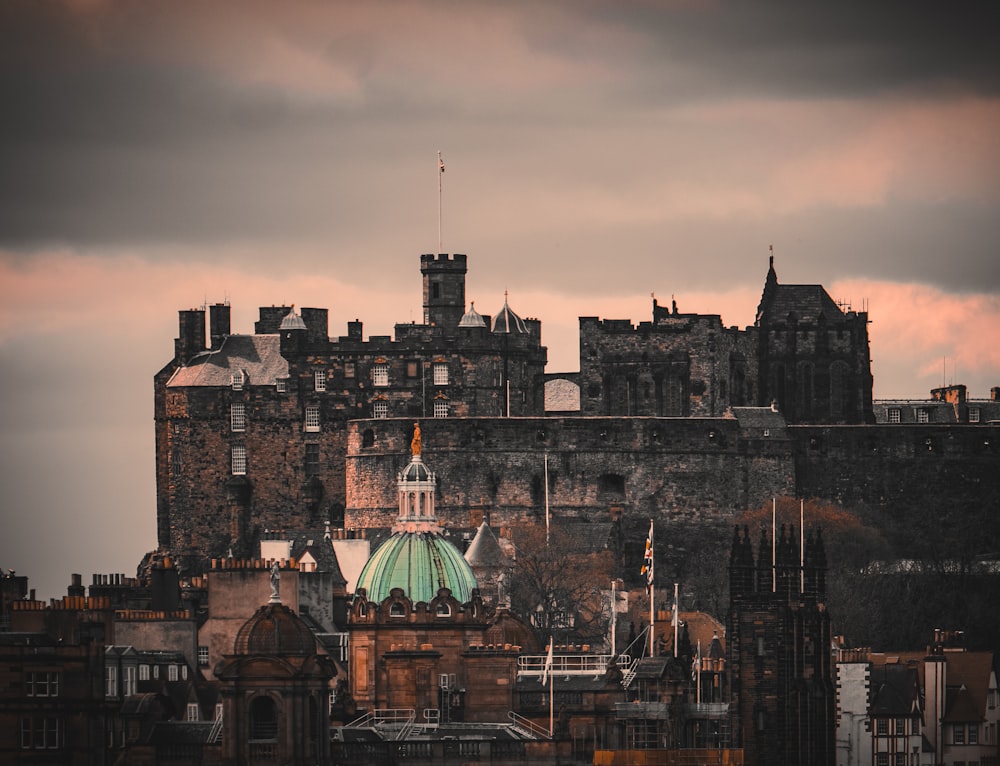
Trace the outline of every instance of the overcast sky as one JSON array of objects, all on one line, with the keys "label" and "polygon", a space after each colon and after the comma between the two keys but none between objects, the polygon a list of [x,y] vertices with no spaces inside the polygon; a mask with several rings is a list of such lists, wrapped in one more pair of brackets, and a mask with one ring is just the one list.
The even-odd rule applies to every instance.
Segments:
[{"label": "overcast sky", "polygon": [[171,358],[178,310],[229,299],[235,332],[251,332],[258,306],[282,303],[330,308],[332,335],[346,334],[346,322],[360,317],[368,334],[392,334],[393,323],[422,319],[419,254],[438,250],[438,149],[444,156],[441,251],[468,253],[467,296],[482,313],[495,314],[508,290],[513,310],[540,319],[552,371],[578,369],[578,316],[649,320],[652,294],[686,312],[719,313],[727,325],[752,325],[773,244],[779,282],[823,284],[834,298],[869,311],[876,397],[923,397],[943,382],[965,383],[978,399],[1000,384],[1000,60],[994,2],[552,2],[231,2],[3,0],[0,9],[0,474],[3,490],[0,565],[29,575],[41,598],[63,595],[71,573],[132,573],[143,554],[156,546],[151,377]]}]

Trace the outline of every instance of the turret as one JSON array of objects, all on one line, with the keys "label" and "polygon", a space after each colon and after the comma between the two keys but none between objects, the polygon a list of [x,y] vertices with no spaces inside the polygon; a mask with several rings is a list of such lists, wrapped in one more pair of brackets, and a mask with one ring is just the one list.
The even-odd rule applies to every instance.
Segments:
[{"label": "turret", "polygon": [[449,328],[457,327],[465,312],[465,276],[467,272],[467,255],[455,253],[452,257],[447,254],[422,254],[421,259],[421,271],[423,278],[423,299],[424,323]]}]

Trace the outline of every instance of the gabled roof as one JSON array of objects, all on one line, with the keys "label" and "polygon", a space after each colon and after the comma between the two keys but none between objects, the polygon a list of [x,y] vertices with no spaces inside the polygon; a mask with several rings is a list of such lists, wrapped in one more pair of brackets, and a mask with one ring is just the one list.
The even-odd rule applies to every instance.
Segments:
[{"label": "gabled roof", "polygon": [[963,685],[957,688],[949,687],[946,696],[946,711],[942,721],[949,722],[982,722],[984,717],[977,706],[970,691]]},{"label": "gabled roof", "polygon": [[919,697],[918,676],[916,668],[906,665],[889,664],[873,666],[870,678],[872,692],[871,715],[877,717],[904,717],[913,714],[919,707],[918,703]]},{"label": "gabled roof", "polygon": [[230,335],[224,339],[220,349],[201,353],[192,358],[186,366],[176,369],[166,387],[216,386],[231,386],[233,373],[241,371],[247,376],[246,385],[274,385],[277,378],[288,377],[288,363],[280,353],[280,335]]}]

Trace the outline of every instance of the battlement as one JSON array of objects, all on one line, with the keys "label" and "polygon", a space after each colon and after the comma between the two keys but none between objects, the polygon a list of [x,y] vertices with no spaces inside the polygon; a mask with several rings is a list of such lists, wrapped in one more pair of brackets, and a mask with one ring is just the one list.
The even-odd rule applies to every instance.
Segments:
[{"label": "battlement", "polygon": [[450,255],[446,253],[440,253],[438,254],[423,254],[420,256],[422,272],[426,269],[460,271],[464,274],[467,270],[467,254],[457,254]]}]

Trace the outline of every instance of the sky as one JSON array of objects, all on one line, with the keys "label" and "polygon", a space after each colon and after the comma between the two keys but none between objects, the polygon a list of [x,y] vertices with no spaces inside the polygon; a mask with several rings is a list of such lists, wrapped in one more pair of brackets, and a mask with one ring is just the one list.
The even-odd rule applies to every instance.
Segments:
[{"label": "sky", "polygon": [[964,383],[974,398],[987,398],[1000,381],[1000,51],[994,40],[1000,13],[993,2],[624,1],[412,2],[5,0],[0,5],[0,536],[0,567],[27,574],[40,599],[62,596],[72,573],[133,573],[156,540],[152,377],[172,357],[178,310],[229,300],[235,332],[251,332],[259,305],[288,304],[329,308],[331,335],[346,334],[346,322],[361,318],[366,335],[391,335],[395,322],[421,321],[420,253],[468,253],[467,296],[483,314],[496,314],[507,294],[516,313],[540,319],[551,371],[578,370],[578,316],[649,320],[652,296],[685,312],[720,314],[726,325],[752,325],[772,249],[780,283],[822,283],[833,297],[868,312],[876,398],[922,398],[942,383]]}]

